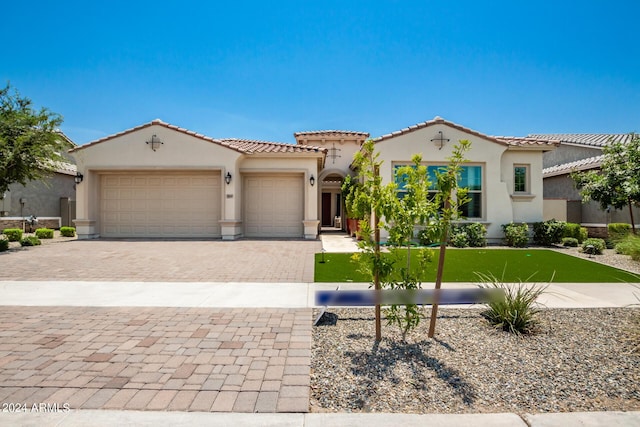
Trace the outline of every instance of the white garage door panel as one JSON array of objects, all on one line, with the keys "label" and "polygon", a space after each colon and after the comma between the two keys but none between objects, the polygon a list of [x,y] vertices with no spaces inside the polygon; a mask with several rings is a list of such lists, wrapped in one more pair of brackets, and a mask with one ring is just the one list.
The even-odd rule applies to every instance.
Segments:
[{"label": "white garage door panel", "polygon": [[244,180],[245,202],[245,216],[244,220],[245,236],[250,237],[293,237],[298,238],[303,236],[303,220],[304,198],[303,177],[299,175],[291,176],[247,175]]},{"label": "white garage door panel", "polygon": [[106,175],[102,176],[101,206],[102,236],[109,237],[220,237],[220,209],[221,181],[218,173],[187,174],[176,174],[143,175],[129,174]]}]

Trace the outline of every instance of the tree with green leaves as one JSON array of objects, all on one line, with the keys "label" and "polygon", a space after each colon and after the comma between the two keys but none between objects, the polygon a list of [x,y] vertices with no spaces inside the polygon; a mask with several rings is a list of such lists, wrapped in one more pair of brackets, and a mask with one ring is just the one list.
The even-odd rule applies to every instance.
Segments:
[{"label": "tree with green leaves", "polygon": [[[447,166],[436,172],[436,182],[430,182],[427,166],[422,165],[421,155],[412,156],[412,165],[402,167],[395,171],[394,180],[383,186],[379,171],[382,163],[379,159],[372,140],[366,142],[354,158],[360,184],[352,200],[353,209],[367,214],[360,223],[362,239],[359,243],[360,252],[354,257],[361,261],[365,271],[371,275],[373,284],[377,291],[383,288],[404,290],[421,289],[420,278],[430,258],[430,251],[422,250],[418,258],[420,262],[416,269],[411,269],[410,256],[415,226],[426,226],[436,230],[441,243],[436,289],[440,289],[447,236],[451,221],[458,218],[460,206],[467,202],[466,190],[458,187],[461,165],[465,161],[464,154],[470,147],[469,141],[461,141],[456,146]],[[409,331],[418,326],[423,315],[416,304],[390,305],[385,312],[388,322],[401,328],[403,340]],[[395,259],[399,252],[392,249],[391,254],[386,256],[380,252],[380,228],[386,229],[389,233],[390,242],[397,248],[405,248],[406,266],[394,271]],[[376,305],[376,340],[381,340],[380,323],[380,306]],[[429,336],[432,337],[437,306],[435,304]],[[397,184],[401,180],[403,184],[403,196],[399,197]]]},{"label": "tree with green leaves", "polygon": [[68,142],[64,141],[57,130],[62,122],[62,117],[44,108],[37,110],[30,99],[21,96],[7,84],[6,88],[0,89],[0,195],[8,190],[10,184],[18,182],[24,185],[29,181],[42,179],[57,170],[64,159],[61,152],[68,148]]},{"label": "tree with green leaves", "polygon": [[636,232],[632,206],[640,206],[640,137],[632,133],[629,142],[615,141],[603,148],[603,157],[600,170],[593,170],[585,172],[575,172],[570,175],[580,192],[583,202],[594,201],[599,202],[601,208],[606,209],[611,206],[618,210],[628,206],[633,234]]}]

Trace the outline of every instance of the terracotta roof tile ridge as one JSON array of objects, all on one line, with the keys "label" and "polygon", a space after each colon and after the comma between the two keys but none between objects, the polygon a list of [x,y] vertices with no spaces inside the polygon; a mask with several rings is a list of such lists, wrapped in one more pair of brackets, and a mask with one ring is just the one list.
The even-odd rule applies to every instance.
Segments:
[{"label": "terracotta roof tile ridge", "polygon": [[437,124],[444,124],[455,129],[497,142],[501,144],[505,144],[505,142],[499,140],[494,137],[444,119],[438,115],[434,119],[419,123],[375,138],[372,141],[377,142],[408,133],[430,126]]},{"label": "terracotta roof tile ridge", "polygon": [[295,132],[294,137],[305,135],[310,135],[333,134],[338,134],[358,136],[363,136],[368,137],[370,134],[367,132],[354,131],[340,130],[318,130],[316,131],[309,131]]},{"label": "terracotta roof tile ridge", "polygon": [[289,143],[275,142],[256,140],[237,138],[220,138],[219,141],[229,144],[231,146],[235,146],[246,152],[295,152],[313,151],[314,152],[326,152],[327,150],[321,147],[305,145],[300,145]]}]

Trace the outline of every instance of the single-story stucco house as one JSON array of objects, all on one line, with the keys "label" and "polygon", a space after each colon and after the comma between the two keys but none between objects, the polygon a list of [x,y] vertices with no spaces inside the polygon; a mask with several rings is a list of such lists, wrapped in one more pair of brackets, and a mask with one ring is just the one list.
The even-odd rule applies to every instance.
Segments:
[{"label": "single-story stucco house", "polygon": [[[116,238],[185,237],[235,239],[240,237],[297,238],[315,239],[322,227],[344,228],[343,209],[340,189],[343,178],[353,172],[350,167],[354,154],[370,135],[362,132],[332,130],[294,133],[296,144],[289,144],[237,139],[217,139],[156,120],[150,122],[72,149],[83,182],[77,186],[77,231],[79,238],[108,237]],[[540,138],[496,137],[483,134],[437,117],[436,118],[374,139],[383,164],[381,173],[385,183],[393,179],[394,168],[409,163],[413,154],[421,153],[426,164],[434,167],[445,164],[456,141],[464,139],[472,141],[463,177],[469,187],[472,200],[465,213],[470,221],[479,221],[487,224],[489,241],[502,239],[501,225],[511,222],[535,222],[543,219],[543,194],[542,181],[543,153],[555,149],[558,141]]]}]

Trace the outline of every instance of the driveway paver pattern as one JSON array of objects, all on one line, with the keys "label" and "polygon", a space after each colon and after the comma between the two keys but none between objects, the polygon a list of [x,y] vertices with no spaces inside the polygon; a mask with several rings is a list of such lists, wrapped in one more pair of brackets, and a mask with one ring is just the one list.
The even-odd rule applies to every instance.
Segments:
[{"label": "driveway paver pattern", "polygon": [[35,280],[109,281],[190,282],[195,281],[218,282],[276,282],[297,283],[314,281],[314,254],[322,250],[321,241],[282,240],[278,241],[270,240],[208,241],[184,240],[175,241],[155,240],[146,241],[136,240],[98,240],[77,240],[48,243],[38,247],[20,248],[0,253],[0,262],[8,280]]},{"label": "driveway paver pattern", "polygon": [[137,308],[71,307],[6,307],[0,307],[0,403],[24,404],[28,407],[42,403],[66,405],[72,409],[104,409],[239,412],[307,412],[309,407],[309,389],[311,345],[311,309]]}]

